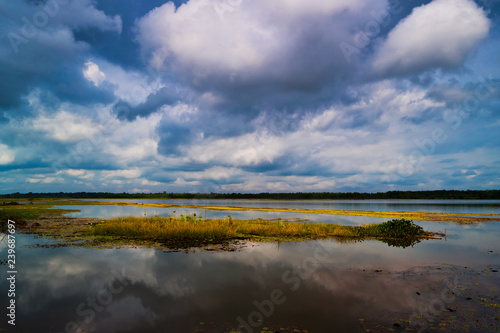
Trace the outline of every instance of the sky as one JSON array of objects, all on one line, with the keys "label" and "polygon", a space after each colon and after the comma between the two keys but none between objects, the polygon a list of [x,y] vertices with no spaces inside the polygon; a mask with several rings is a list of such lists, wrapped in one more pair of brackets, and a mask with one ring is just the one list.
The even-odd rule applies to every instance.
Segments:
[{"label": "sky", "polygon": [[195,0],[167,2],[162,0],[21,0],[0,2],[0,193],[29,192],[251,192],[373,192],[397,190],[476,189],[500,189],[500,2],[496,0],[272,0]]}]

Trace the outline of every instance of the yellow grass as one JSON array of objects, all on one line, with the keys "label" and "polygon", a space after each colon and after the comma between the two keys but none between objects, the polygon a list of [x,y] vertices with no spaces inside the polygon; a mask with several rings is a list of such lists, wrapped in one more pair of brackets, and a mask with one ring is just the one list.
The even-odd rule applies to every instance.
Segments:
[{"label": "yellow grass", "polygon": [[347,227],[331,224],[316,224],[266,221],[262,220],[244,220],[218,219],[198,220],[192,217],[185,218],[153,217],[144,218],[138,217],[125,217],[103,221],[94,227],[94,235],[154,240],[169,243],[186,242],[204,244],[216,243],[221,241],[240,238],[250,239],[255,238],[261,238],[296,239],[330,237],[334,236],[355,237],[354,227]]}]

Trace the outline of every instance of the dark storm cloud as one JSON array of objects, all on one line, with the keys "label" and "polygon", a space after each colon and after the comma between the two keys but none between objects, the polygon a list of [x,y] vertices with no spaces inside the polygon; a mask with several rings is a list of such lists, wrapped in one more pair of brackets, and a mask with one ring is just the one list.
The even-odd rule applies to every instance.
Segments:
[{"label": "dark storm cloud", "polygon": [[191,143],[193,134],[190,126],[184,125],[182,126],[179,125],[175,126],[162,127],[161,138],[159,142],[159,146],[158,151],[159,153],[167,156],[172,155],[180,155],[182,152],[182,146],[187,146]]},{"label": "dark storm cloud", "polygon": [[[120,38],[110,38],[109,34],[98,29],[94,28],[78,29],[75,34],[76,39],[84,41],[93,46],[94,54],[107,60],[127,68],[132,67],[136,69],[143,69],[143,62],[140,54],[140,50],[135,37],[135,21],[148,13],[151,9],[162,5],[164,0],[145,0],[141,1],[131,0],[121,0],[119,1],[98,1],[95,5],[96,8],[103,11],[109,15],[119,15],[123,23],[123,28]],[[175,0],[174,2],[177,7],[188,0]]]},{"label": "dark storm cloud", "polygon": [[136,106],[133,106],[126,102],[121,101],[114,105],[113,109],[116,112],[120,119],[126,119],[130,121],[135,119],[138,117],[146,117],[153,113],[158,111],[159,108],[163,106],[167,106],[171,105],[180,100],[179,92],[172,90],[171,86],[167,88],[163,88],[152,94],[148,96],[146,101]]},{"label": "dark storm cloud", "polygon": [[462,83],[455,79],[452,79],[445,83],[433,85],[427,92],[427,96],[439,102],[445,103],[445,108],[441,108],[440,112],[437,112],[446,122],[455,127],[462,126],[463,123],[467,123],[476,118],[487,118],[489,122],[495,122],[495,119],[500,119],[500,115],[497,111],[500,106],[500,80],[492,74],[487,76],[477,75],[474,81],[469,81]]},{"label": "dark storm cloud", "polygon": [[73,30],[82,27],[95,27],[104,31],[114,31],[115,35],[121,31],[121,22],[119,17],[109,17],[93,8],[90,1],[85,0],[72,2],[51,0],[46,2],[29,3],[24,1],[4,2],[0,5],[0,77],[0,108],[7,109],[15,108],[20,105],[21,98],[36,88],[45,89],[64,100],[73,101],[77,103],[106,102],[111,102],[111,93],[92,86],[82,75],[81,68],[89,51],[89,45],[75,40]]},{"label": "dark storm cloud", "polygon": [[424,110],[421,111],[417,116],[413,116],[403,117],[403,121],[407,121],[415,125],[422,125],[426,123],[434,123],[434,122],[442,120],[443,114],[443,108],[437,108],[433,107],[435,108],[428,108]]},{"label": "dark storm cloud", "polygon": [[243,134],[252,132],[256,129],[253,125],[245,121],[245,116],[232,113],[225,115],[215,111],[203,110],[198,109],[189,114],[180,114],[175,110],[183,106],[178,106],[165,112],[159,124],[156,132],[160,139],[158,145],[158,151],[160,154],[182,156],[187,153],[187,149],[191,144],[212,138],[225,138],[236,137]]},{"label": "dark storm cloud", "polygon": [[275,159],[272,163],[265,161],[254,166],[246,166],[241,168],[242,170],[253,173],[265,173],[266,175],[273,176],[285,177],[289,176],[310,177],[318,176],[325,177],[345,178],[353,175],[356,173],[349,173],[331,172],[336,162],[332,161],[326,165],[322,165],[316,160],[312,159],[308,161],[303,161],[300,157],[296,156],[285,155]]}]

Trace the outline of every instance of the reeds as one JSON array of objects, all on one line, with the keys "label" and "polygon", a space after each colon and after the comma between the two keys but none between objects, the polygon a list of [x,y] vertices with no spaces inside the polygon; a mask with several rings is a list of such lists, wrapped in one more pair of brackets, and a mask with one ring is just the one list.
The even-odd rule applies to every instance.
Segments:
[{"label": "reeds", "polygon": [[[214,219],[202,220],[192,216],[182,216],[180,217],[128,217],[111,219],[96,225],[93,231],[94,235],[103,236],[156,241],[175,246],[194,246],[218,243],[235,239],[270,240],[298,240],[334,237],[365,238],[373,237],[378,238],[394,238],[393,229],[384,224],[375,224],[356,227],[333,224],[300,223],[290,222],[280,220],[276,221],[254,220]],[[410,237],[417,237],[425,234],[405,234],[403,228],[417,227],[410,222],[390,221],[392,227],[404,224],[397,236],[401,238]]]}]

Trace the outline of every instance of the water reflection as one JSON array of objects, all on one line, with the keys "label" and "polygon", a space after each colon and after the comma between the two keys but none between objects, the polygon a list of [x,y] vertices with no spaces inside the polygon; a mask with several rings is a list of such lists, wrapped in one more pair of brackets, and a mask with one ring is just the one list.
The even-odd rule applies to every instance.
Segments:
[{"label": "water reflection", "polygon": [[[453,227],[456,237],[440,241],[426,241],[405,249],[390,247],[374,240],[353,244],[340,244],[332,240],[274,244],[262,244],[231,253],[164,253],[149,249],[98,250],[74,248],[30,248],[22,246],[39,241],[30,236],[19,236],[18,267],[18,316],[16,331],[41,332],[64,332],[66,325],[84,328],[86,332],[191,332],[201,322],[214,322],[224,326],[237,326],[239,317],[248,324],[259,304],[270,299],[273,290],[280,290],[285,301],[274,306],[274,312],[260,325],[297,326],[316,332],[336,331],[345,332],[360,332],[359,319],[381,311],[410,311],[419,305],[413,289],[403,280],[388,279],[386,274],[370,276],[362,270],[402,271],[415,266],[446,262],[452,264],[469,266],[490,264],[499,258],[488,254],[486,250],[499,251],[499,224],[490,224],[475,228]],[[1,279],[0,290],[6,290],[6,279]],[[6,328],[6,321],[1,321],[0,328]],[[0,249],[0,255],[4,257],[6,248]]]},{"label": "water reflection", "polygon": [[[279,325],[300,325],[316,331],[337,329],[353,332],[358,328],[357,319],[381,305],[393,309],[408,306],[410,293],[393,293],[390,286],[376,280],[367,285],[361,272],[339,271],[335,270],[335,259],[325,257],[325,262],[312,262],[315,266],[309,272],[302,267],[304,259],[313,257],[311,250],[304,253],[284,246],[278,254],[274,247],[268,245],[255,250],[231,255],[219,254],[208,254],[187,255],[158,253],[153,250],[90,251],[69,249],[49,250],[38,250],[37,260],[25,262],[30,267],[19,281],[18,309],[18,330],[63,332],[66,328],[76,327],[93,332],[190,332],[201,322],[228,323],[236,327],[238,316],[248,321],[248,316],[257,310],[254,301],[261,302],[268,300],[271,290],[281,290],[285,301],[277,307],[264,326],[273,322]],[[111,285],[116,290],[123,286],[122,290],[114,294],[108,291]]]}]

